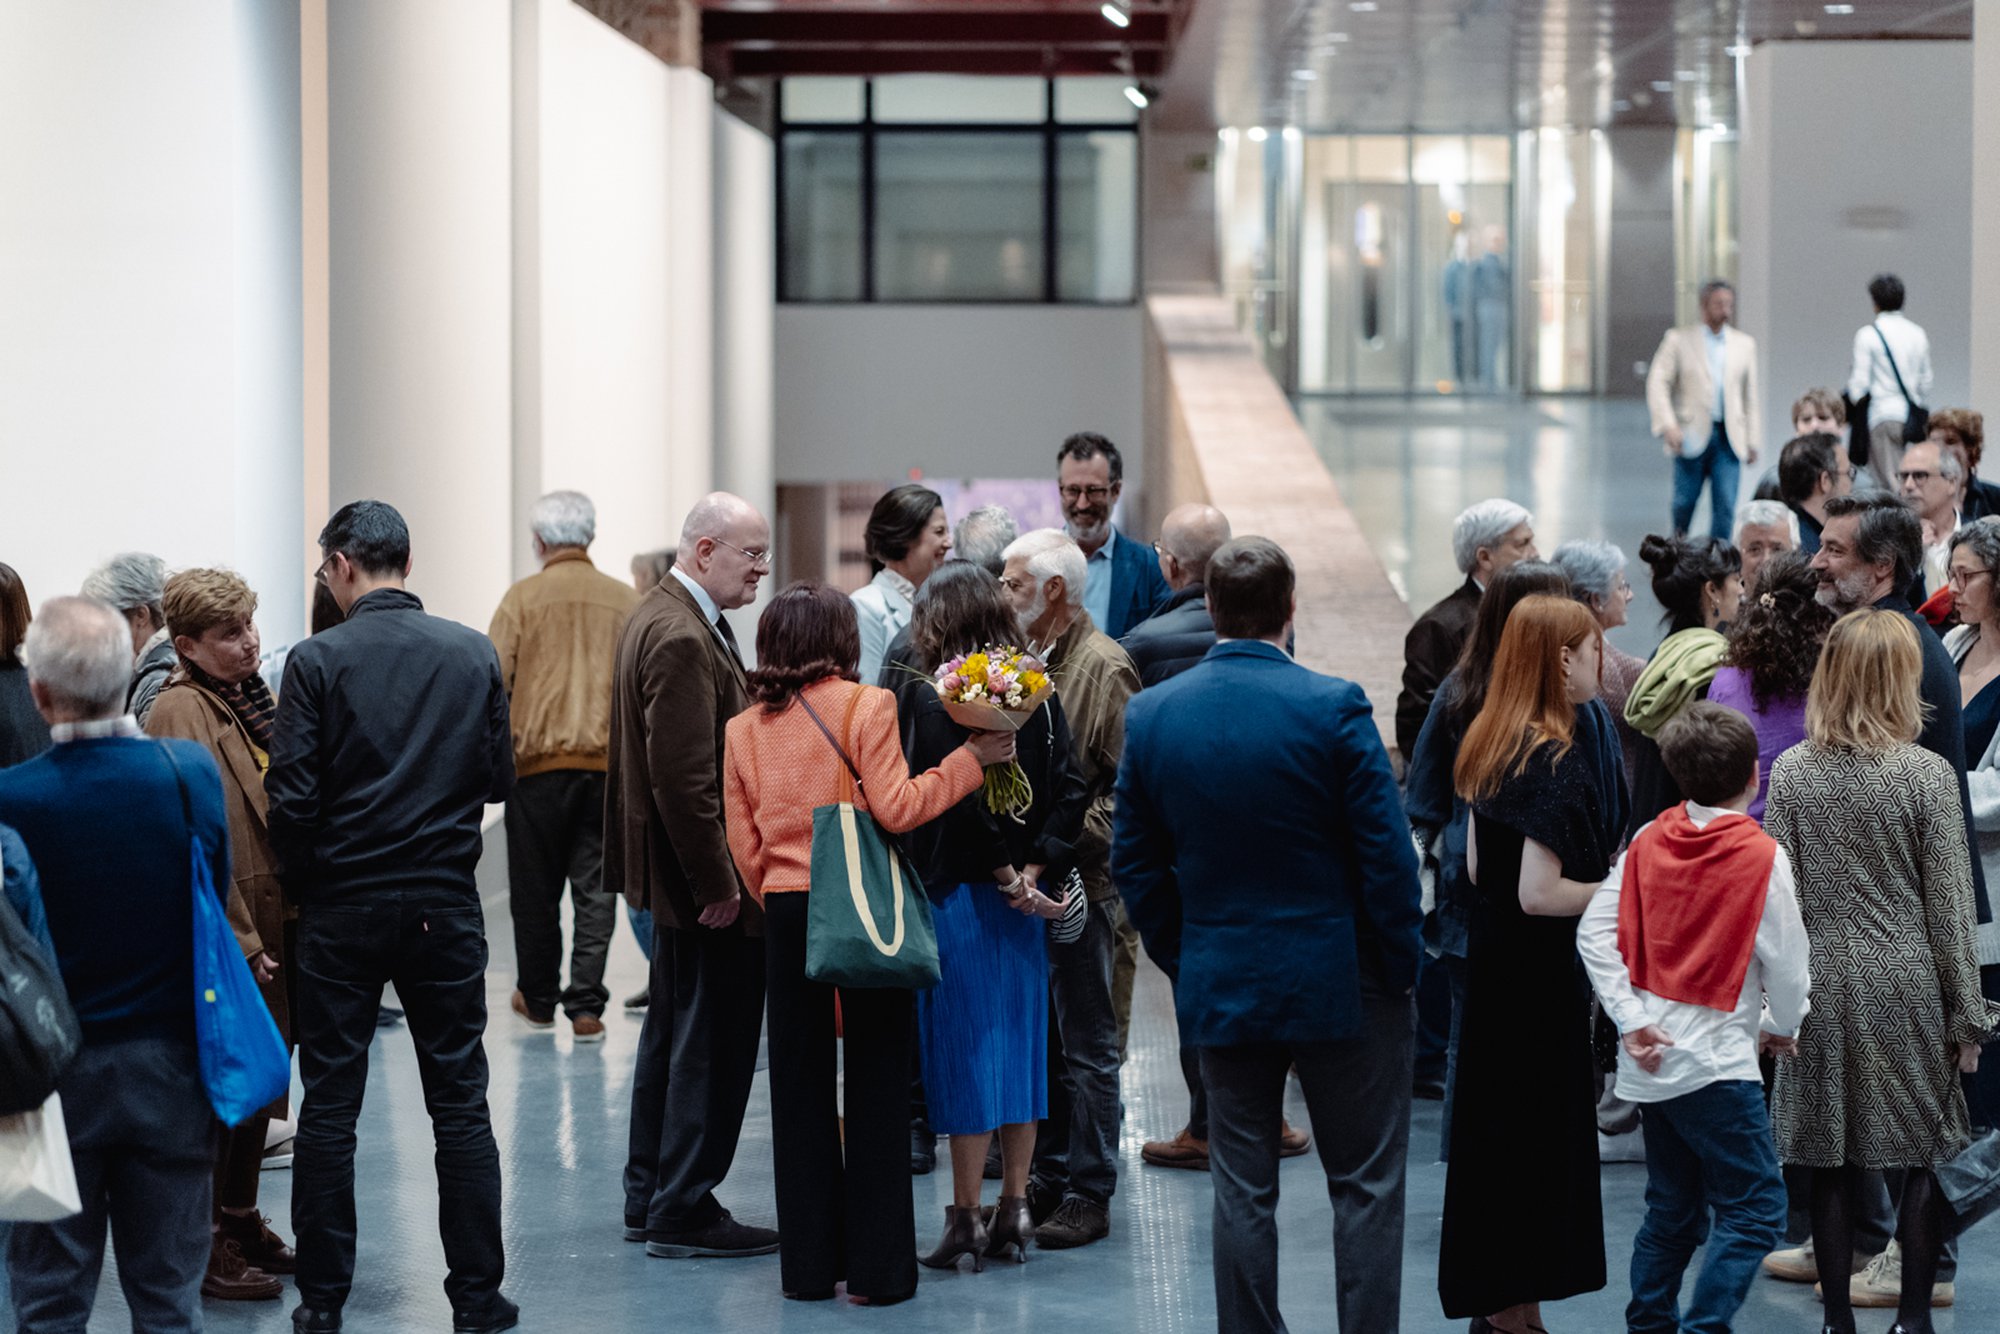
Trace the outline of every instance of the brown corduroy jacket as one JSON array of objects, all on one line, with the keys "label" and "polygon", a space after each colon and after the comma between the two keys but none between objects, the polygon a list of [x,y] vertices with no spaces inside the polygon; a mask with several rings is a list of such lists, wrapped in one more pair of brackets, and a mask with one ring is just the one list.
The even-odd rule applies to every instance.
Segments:
[{"label": "brown corduroy jacket", "polygon": [[[649,908],[673,929],[694,930],[702,907],[726,900],[743,889],[731,855],[724,822],[723,757],[726,725],[748,705],[744,670],[711,626],[693,596],[671,572],[635,608],[618,641],[610,714],[610,744],[604,848],[604,884],[634,907]],[[761,935],[763,914],[746,893],[739,920],[750,934]]]}]

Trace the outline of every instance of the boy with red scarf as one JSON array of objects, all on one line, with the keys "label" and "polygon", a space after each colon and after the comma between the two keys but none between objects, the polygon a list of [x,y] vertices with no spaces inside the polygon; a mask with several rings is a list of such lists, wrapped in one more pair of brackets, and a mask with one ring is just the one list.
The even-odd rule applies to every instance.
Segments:
[{"label": "boy with red scarf", "polygon": [[[1786,1198],[1761,1089],[1758,1046],[1790,1053],[1808,1006],[1808,946],[1787,854],[1744,813],[1759,787],[1757,739],[1746,718],[1721,705],[1698,701],[1662,729],[1658,739],[1665,767],[1687,797],[1641,830],[1592,900],[1580,923],[1577,945],[1600,1000],[1623,1036],[1616,1084],[1619,1096],[1642,1105],[1648,1170],[1647,1214],[1635,1239],[1626,1327],[1632,1333],[1726,1334],[1763,1257],[1783,1239]],[[1709,1249],[1688,1306],[1677,1310],[1684,1270],[1705,1239]]]}]

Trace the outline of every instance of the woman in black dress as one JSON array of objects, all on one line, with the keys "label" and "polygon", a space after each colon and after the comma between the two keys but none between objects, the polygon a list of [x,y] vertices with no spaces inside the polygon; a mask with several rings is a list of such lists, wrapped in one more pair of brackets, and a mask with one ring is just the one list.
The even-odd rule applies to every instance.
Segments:
[{"label": "woman in black dress", "polygon": [[1466,733],[1453,774],[1458,792],[1473,808],[1467,863],[1475,893],[1439,1265],[1439,1290],[1446,1315],[1472,1319],[1474,1333],[1542,1334],[1540,1303],[1599,1289],[1606,1284],[1586,981],[1575,950],[1576,921],[1610,868],[1620,832],[1616,749],[1578,744],[1577,707],[1595,696],[1600,673],[1601,631],[1589,612],[1566,598],[1535,596],[1522,601],[1505,623],[1484,708]]}]

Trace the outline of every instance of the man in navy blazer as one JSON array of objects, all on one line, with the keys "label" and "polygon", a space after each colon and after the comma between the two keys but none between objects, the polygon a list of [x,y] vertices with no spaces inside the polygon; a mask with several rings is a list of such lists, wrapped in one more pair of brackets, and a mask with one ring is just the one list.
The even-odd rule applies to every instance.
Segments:
[{"label": "man in navy blazer", "polygon": [[1134,626],[1148,618],[1171,595],[1154,549],[1121,534],[1110,520],[1122,493],[1122,458],[1116,446],[1104,436],[1084,432],[1066,438],[1058,453],[1058,484],[1066,530],[1086,554],[1085,608],[1098,628],[1113,639],[1120,639]]},{"label": "man in navy blazer", "polygon": [[1112,874],[1151,955],[1178,968],[1177,1007],[1183,1043],[1198,1047],[1210,1102],[1210,1157],[1215,1193],[1213,1238],[1219,1329],[1279,1332],[1275,1208],[1282,1103],[1287,1069],[1296,1063],[1332,1196],[1340,1329],[1381,1334],[1398,1328],[1417,969],[1421,915],[1417,862],[1389,761],[1362,689],[1295,664],[1283,650],[1295,611],[1293,568],[1284,551],[1264,538],[1241,538],[1224,545],[1212,559],[1205,587],[1220,641],[1196,667],[1132,698],[1116,792]]}]

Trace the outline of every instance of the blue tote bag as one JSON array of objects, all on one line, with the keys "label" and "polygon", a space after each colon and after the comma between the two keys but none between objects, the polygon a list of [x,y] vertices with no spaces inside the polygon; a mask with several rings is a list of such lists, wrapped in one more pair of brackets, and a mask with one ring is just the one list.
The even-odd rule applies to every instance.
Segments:
[{"label": "blue tote bag", "polygon": [[193,903],[193,945],[195,1024],[202,1081],[217,1118],[234,1127],[289,1091],[290,1057],[230,926],[214,883],[211,863],[197,835],[187,785],[171,747],[162,743],[162,750],[175,772],[189,833],[190,881]]}]

